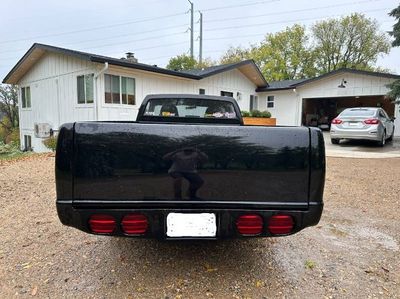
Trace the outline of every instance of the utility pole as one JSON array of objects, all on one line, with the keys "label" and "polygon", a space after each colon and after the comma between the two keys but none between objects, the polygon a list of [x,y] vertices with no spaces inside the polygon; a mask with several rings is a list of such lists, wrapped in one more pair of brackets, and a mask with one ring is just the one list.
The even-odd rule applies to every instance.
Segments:
[{"label": "utility pole", "polygon": [[199,62],[201,65],[202,61],[202,57],[203,43],[203,17],[202,12],[199,11],[200,17],[200,21],[199,19],[200,24],[200,28],[199,41]]},{"label": "utility pole", "polygon": [[191,6],[190,10],[191,16],[190,33],[190,54],[191,58],[194,58],[194,51],[193,47],[194,41],[194,6],[192,1],[188,0]]}]

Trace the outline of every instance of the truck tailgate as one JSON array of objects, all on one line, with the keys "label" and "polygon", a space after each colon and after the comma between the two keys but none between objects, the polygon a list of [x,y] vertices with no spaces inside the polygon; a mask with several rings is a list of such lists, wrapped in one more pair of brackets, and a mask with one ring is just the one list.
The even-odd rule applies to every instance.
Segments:
[{"label": "truck tailgate", "polygon": [[[181,207],[190,204],[233,206],[241,205],[304,209],[308,208],[310,179],[310,169],[314,166],[310,162],[313,156],[311,152],[310,129],[303,127],[261,127],[210,125],[169,124],[119,123],[103,122],[89,123],[75,123],[73,174],[73,205],[100,201],[115,206],[134,203],[138,205],[164,207],[170,206]],[[182,197],[177,196],[178,191],[182,191]],[[193,157],[185,160],[186,155]]]}]

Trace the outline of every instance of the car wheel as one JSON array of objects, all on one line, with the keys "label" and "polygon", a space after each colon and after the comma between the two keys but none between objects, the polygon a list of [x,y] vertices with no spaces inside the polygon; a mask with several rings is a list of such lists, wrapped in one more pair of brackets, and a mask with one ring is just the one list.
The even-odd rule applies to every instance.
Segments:
[{"label": "car wheel", "polygon": [[382,137],[380,141],[379,142],[379,146],[383,147],[386,143],[386,132],[384,131],[382,135]]},{"label": "car wheel", "polygon": [[339,144],[340,140],[341,139],[331,138],[331,143],[334,144]]},{"label": "car wheel", "polygon": [[391,142],[393,140],[394,134],[394,127],[392,133],[390,136],[387,140],[387,141]]}]

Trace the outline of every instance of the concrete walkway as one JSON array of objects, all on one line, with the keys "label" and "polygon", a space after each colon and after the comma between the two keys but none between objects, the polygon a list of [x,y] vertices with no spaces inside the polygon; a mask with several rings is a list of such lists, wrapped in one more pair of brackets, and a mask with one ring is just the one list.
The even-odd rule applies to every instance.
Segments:
[{"label": "concrete walkway", "polygon": [[331,143],[330,138],[329,132],[324,132],[324,136],[326,152],[326,156],[333,157],[360,158],[400,158],[400,138],[394,138],[393,142],[389,142],[383,147],[379,147],[375,142],[354,140],[352,141],[346,140],[342,140],[339,145],[335,145]]}]

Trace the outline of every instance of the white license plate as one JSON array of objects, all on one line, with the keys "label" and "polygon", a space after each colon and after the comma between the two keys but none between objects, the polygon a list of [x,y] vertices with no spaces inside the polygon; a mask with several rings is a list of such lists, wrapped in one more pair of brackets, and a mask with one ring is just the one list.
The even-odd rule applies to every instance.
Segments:
[{"label": "white license plate", "polygon": [[215,237],[217,228],[216,223],[216,215],[213,213],[169,213],[167,216],[167,237]]}]

